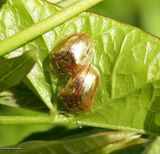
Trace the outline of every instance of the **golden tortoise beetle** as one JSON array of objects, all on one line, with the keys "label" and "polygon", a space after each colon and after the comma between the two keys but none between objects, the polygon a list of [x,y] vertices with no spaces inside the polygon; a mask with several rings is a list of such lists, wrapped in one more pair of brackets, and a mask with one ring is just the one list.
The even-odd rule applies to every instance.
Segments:
[{"label": "golden tortoise beetle", "polygon": [[92,45],[91,46],[91,41],[89,37],[85,34],[81,33],[77,34],[75,34],[71,35],[64,40],[59,45],[55,50],[55,51],[51,56],[50,61],[51,59],[51,66],[52,70],[54,70],[55,64],[61,72],[66,73],[69,75],[69,79],[66,86],[60,90],[60,97],[63,101],[66,107],[69,111],[76,112],[85,112],[91,109],[93,103],[92,102],[93,98],[95,95],[99,84],[100,78],[100,74],[98,70],[92,64],[91,66],[92,57],[93,59],[94,49]]},{"label": "golden tortoise beetle", "polygon": [[90,64],[94,53],[94,49],[91,43],[89,36],[83,33],[78,33],[71,35],[68,37],[58,45],[56,49],[54,49],[54,52],[51,57],[51,67],[54,69],[54,66],[52,67],[53,63],[56,63],[56,65],[58,68],[60,70],[65,73],[67,73],[70,75],[74,75],[79,72],[84,65],[88,65]]},{"label": "golden tortoise beetle", "polygon": [[68,110],[75,112],[80,112],[78,111],[84,112],[89,111],[91,108],[93,103],[92,102],[94,96],[97,90],[99,83],[100,78],[100,74],[96,67],[90,65],[86,67],[80,72],[75,76],[70,78],[65,88],[61,90],[60,96]]}]

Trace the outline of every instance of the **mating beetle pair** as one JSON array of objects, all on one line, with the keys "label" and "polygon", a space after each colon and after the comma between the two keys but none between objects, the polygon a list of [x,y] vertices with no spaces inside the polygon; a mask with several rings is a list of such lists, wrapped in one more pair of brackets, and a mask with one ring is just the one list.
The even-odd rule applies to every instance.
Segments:
[{"label": "mating beetle pair", "polygon": [[58,69],[62,71],[60,72],[67,73],[70,77],[65,87],[61,90],[60,95],[60,97],[63,101],[68,110],[76,112],[82,111],[83,112],[90,110],[92,106],[92,101],[95,94],[96,93],[100,78],[100,76],[99,72],[91,63],[94,53],[94,49],[92,45],[89,37],[85,34],[79,33],[81,34],[75,34],[68,37],[63,41],[59,44],[59,45],[54,51],[54,52],[51,57],[51,67],[53,67],[52,64],[53,61],[56,62]]}]

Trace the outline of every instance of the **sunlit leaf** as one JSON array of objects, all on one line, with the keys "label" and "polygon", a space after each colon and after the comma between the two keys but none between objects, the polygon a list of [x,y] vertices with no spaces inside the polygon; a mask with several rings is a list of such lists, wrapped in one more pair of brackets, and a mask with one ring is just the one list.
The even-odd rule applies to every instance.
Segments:
[{"label": "sunlit leaf", "polygon": [[[76,117],[80,124],[85,125],[124,130],[133,130],[140,133],[160,134],[160,112],[159,103],[160,94],[159,90],[160,86],[159,81],[159,58],[160,40],[134,27],[120,23],[105,17],[85,12],[54,29],[53,31],[46,34],[42,37],[16,51],[16,52],[20,52],[26,48],[30,48],[38,46],[41,52],[38,67],[32,71],[29,76],[27,85],[32,88],[32,89],[45,103],[50,109],[56,108],[56,105],[60,104],[63,105],[57,97],[59,82],[64,79],[57,78],[53,75],[52,84],[48,78],[48,73],[53,74],[48,71],[47,62],[48,55],[54,47],[70,34],[82,32],[88,34],[91,39],[96,51],[94,56],[93,63],[98,69],[101,75],[101,81],[100,86],[94,101],[92,110],[86,114],[78,114]],[[1,23],[3,28],[0,33],[1,39],[6,38],[6,31],[8,35],[14,35],[11,33],[16,29],[20,30],[23,27],[28,26],[34,22],[38,22],[42,18],[54,13],[60,9],[52,5],[39,0],[28,1],[22,0],[9,0],[6,6],[2,10],[1,17]],[[54,99],[54,103],[52,108],[51,100],[52,95]],[[53,95],[51,93],[51,84],[53,91]],[[3,23],[5,22],[6,26],[4,29]],[[12,15],[9,14],[11,10]],[[62,109],[59,107],[58,111]],[[7,20],[5,15],[7,15]],[[26,17],[24,21],[24,16]],[[8,23],[7,21],[12,21]]]}]

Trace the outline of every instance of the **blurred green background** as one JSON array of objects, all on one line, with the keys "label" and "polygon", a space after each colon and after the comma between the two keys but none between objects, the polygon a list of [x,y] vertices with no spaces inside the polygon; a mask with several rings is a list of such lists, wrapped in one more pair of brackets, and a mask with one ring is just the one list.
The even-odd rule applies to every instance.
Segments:
[{"label": "blurred green background", "polygon": [[160,0],[104,0],[103,2],[90,9],[89,11],[106,16],[115,20],[125,23],[135,26],[139,27],[145,31],[151,33],[156,36],[160,37]]},{"label": "blurred green background", "polygon": [[[104,0],[103,2],[88,10],[91,12],[106,16],[115,20],[128,24],[139,27],[145,31],[151,33],[156,36],[160,37],[160,0]],[[37,126],[29,126],[23,125],[25,126],[1,126],[0,129],[0,145],[3,146],[8,145],[15,144],[21,141],[26,137],[34,132],[42,132],[52,128],[53,126],[50,125],[46,126],[46,125],[41,126],[35,125]],[[21,113],[25,113],[26,112],[26,116],[27,115],[29,111],[26,111],[20,109],[13,109],[5,107],[0,106],[0,115],[4,115],[8,113],[11,113],[21,115]],[[1,7],[2,3],[6,0],[0,0],[0,5]],[[37,114],[39,113],[35,113],[33,114]]]}]

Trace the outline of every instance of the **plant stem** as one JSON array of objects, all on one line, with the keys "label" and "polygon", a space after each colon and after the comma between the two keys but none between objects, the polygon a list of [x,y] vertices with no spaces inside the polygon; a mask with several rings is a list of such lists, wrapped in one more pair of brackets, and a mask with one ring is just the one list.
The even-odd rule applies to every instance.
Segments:
[{"label": "plant stem", "polygon": [[62,124],[67,122],[71,122],[72,119],[68,118],[65,118],[58,115],[54,116],[50,115],[52,116],[47,115],[49,116],[0,116],[0,125],[11,125],[15,124],[13,125],[18,124],[18,125],[25,124],[55,124],[60,123]]},{"label": "plant stem", "polygon": [[94,5],[103,0],[80,0],[70,5],[57,13],[46,19],[25,29],[10,37],[0,42],[0,56],[2,56],[23,45],[26,43],[47,32],[59,25],[63,23],[69,19],[82,12]]}]

